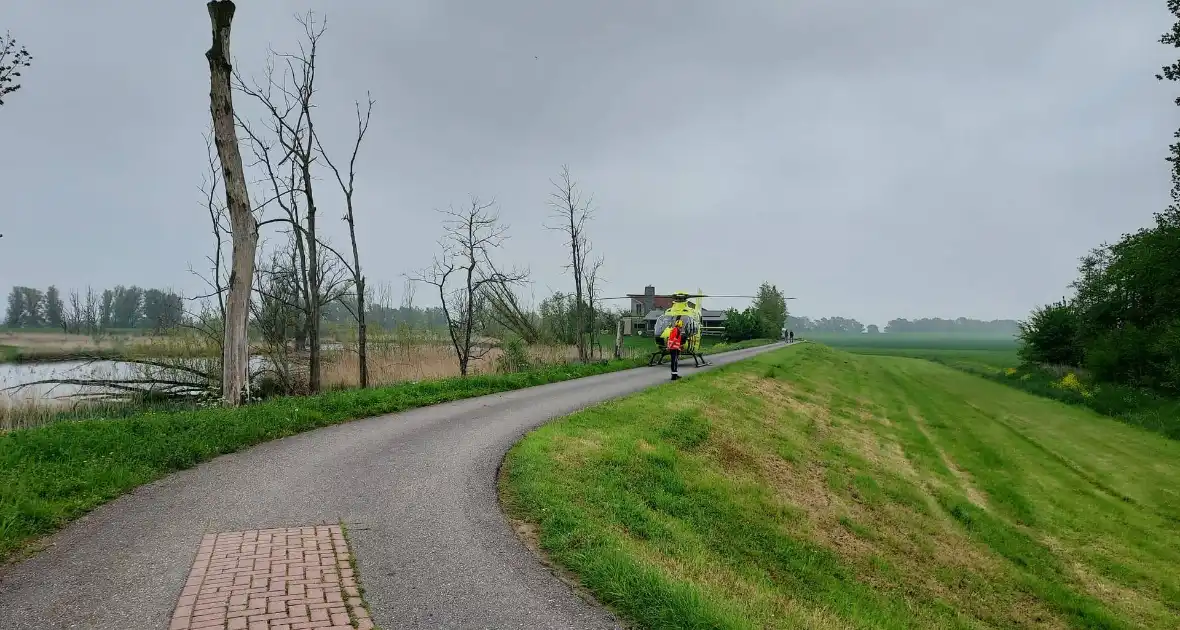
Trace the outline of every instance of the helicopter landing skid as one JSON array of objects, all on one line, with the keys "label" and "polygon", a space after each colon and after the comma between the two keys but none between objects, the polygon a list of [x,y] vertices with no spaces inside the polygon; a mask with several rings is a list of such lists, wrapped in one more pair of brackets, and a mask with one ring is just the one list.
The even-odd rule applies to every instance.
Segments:
[{"label": "helicopter landing skid", "polygon": [[[648,366],[653,366],[662,365],[665,357],[670,355],[667,351],[657,351],[652,353],[649,359]],[[686,354],[693,357],[694,362],[694,367],[699,367],[712,365],[704,356],[696,353],[682,353],[682,358],[686,358]]]}]

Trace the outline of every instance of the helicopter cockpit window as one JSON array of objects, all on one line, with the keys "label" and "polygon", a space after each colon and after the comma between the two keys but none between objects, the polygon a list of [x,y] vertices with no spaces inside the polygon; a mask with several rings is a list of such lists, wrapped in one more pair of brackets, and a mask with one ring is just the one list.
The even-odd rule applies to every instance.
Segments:
[{"label": "helicopter cockpit window", "polygon": [[[665,329],[673,324],[675,320],[675,316],[665,314],[658,317],[655,324],[654,334],[658,337],[662,336]],[[683,334],[687,336],[695,335],[697,326],[695,321],[692,317],[682,316],[682,320],[684,324]]]}]

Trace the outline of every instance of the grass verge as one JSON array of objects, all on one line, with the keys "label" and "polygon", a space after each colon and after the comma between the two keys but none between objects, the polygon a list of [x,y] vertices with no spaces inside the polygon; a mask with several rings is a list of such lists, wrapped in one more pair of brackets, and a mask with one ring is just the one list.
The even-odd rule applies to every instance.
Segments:
[{"label": "grass verge", "polygon": [[642,628],[1180,628],[1180,493],[1180,444],[1081,409],[1034,396],[937,364],[891,357],[850,355],[818,344],[805,343],[586,410],[533,431],[510,451],[502,468],[501,493],[508,515],[532,525],[540,548],[605,603]]}]

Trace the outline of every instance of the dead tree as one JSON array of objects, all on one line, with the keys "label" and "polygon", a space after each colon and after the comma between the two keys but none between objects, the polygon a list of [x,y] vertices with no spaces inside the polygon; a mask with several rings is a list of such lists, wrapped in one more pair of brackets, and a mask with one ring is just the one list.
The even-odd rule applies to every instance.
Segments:
[{"label": "dead tree", "polygon": [[518,336],[527,344],[534,344],[540,340],[541,334],[534,314],[525,309],[511,286],[498,283],[491,283],[485,286],[484,298],[488,308],[487,316],[495,323]]},{"label": "dead tree", "polygon": [[77,289],[71,289],[68,295],[68,299],[63,320],[65,321],[68,332],[79,334],[82,332],[82,328],[85,322],[86,316],[80,294]]},{"label": "dead tree", "polygon": [[546,226],[550,229],[563,232],[570,252],[570,263],[565,267],[573,273],[575,288],[574,297],[575,339],[579,360],[585,362],[588,357],[588,346],[586,336],[585,287],[586,261],[589,245],[585,235],[585,224],[592,216],[592,198],[584,198],[576,183],[572,180],[568,167],[563,165],[558,181],[552,183],[556,190],[551,194],[550,203],[555,224]]},{"label": "dead tree", "polygon": [[348,165],[347,181],[324,149],[317,133],[314,138],[317,150],[325,162],[333,172],[344,196],[346,211],[343,220],[348,223],[352,258],[351,263],[336,250],[331,249],[351,274],[355,293],[355,310],[352,314],[358,325],[358,359],[360,388],[369,387],[369,375],[367,359],[367,335],[365,293],[366,282],[362,272],[357,243],[354,209],[355,171],[356,162],[360,147],[368,128],[374,102],[369,95],[366,109],[362,115],[360,103],[356,102],[357,133],[355,142]]},{"label": "dead tree", "polygon": [[[302,275],[305,281],[304,300],[307,312],[306,331],[309,356],[309,389],[313,394],[321,389],[321,355],[320,338],[321,308],[325,303],[321,272],[311,270],[322,270],[321,257],[322,242],[318,235],[318,211],[314,191],[313,165],[316,158],[315,143],[316,133],[312,116],[318,44],[326,29],[323,23],[318,24],[311,12],[297,19],[304,29],[305,41],[300,43],[298,53],[273,53],[268,61],[265,83],[254,81],[249,85],[239,76],[235,76],[235,88],[256,100],[264,109],[269,120],[269,129],[275,136],[282,153],[276,160],[268,157],[266,165],[268,176],[274,185],[275,201],[287,198],[287,217],[262,222],[261,225],[275,221],[287,222],[300,238],[299,256],[305,259]],[[278,171],[285,166],[291,170],[290,186],[279,186]],[[244,128],[256,146],[273,147],[243,123]],[[282,78],[275,77],[275,59],[283,63]]]},{"label": "dead tree", "polygon": [[86,329],[88,335],[95,336],[99,334],[99,300],[92,287],[87,286],[85,300],[83,310]]},{"label": "dead tree", "polygon": [[[206,349],[216,348],[218,357],[224,356],[224,325],[226,318],[227,265],[225,260],[227,236],[232,237],[224,201],[218,194],[222,182],[219,164],[212,133],[205,134],[207,171],[199,188],[201,195],[201,203],[209,218],[214,244],[213,254],[205,256],[208,266],[204,271],[195,270],[190,263],[189,272],[206,284],[206,291],[186,299],[196,305],[196,309],[185,309],[186,315],[182,320],[180,327],[198,334]],[[205,371],[215,374],[210,386],[214,385],[221,372],[220,367],[205,366]]]},{"label": "dead tree", "polygon": [[229,404],[238,406],[249,392],[249,345],[247,332],[251,290],[258,236],[257,222],[253,215],[236,133],[231,84],[232,69],[230,50],[231,27],[236,5],[230,0],[211,0],[207,5],[212,27],[212,47],[206,52],[211,78],[210,108],[232,229],[232,260],[226,305],[222,366],[222,399]]},{"label": "dead tree", "polygon": [[590,336],[590,351],[592,357],[594,348],[597,347],[600,359],[602,355],[602,347],[599,339],[598,318],[595,298],[599,297],[597,289],[601,280],[599,273],[604,261],[600,255],[588,268],[586,274],[587,302]]},{"label": "dead tree", "polygon": [[[268,360],[264,371],[274,377],[274,381],[281,393],[290,394],[304,393],[306,389],[306,368],[288,348],[288,341],[294,337],[296,329],[302,326],[301,318],[305,315],[299,298],[300,288],[299,270],[292,262],[290,255],[292,248],[285,252],[280,250],[271,251],[270,262],[258,265],[255,281],[255,290],[260,298],[252,302],[253,319],[260,333],[264,354]],[[299,237],[292,234],[289,238],[293,240]]]},{"label": "dead tree", "polygon": [[441,252],[435,259],[431,267],[410,276],[413,280],[435,287],[441,303],[451,343],[456,354],[461,376],[468,376],[471,361],[483,358],[492,347],[483,343],[481,325],[486,297],[485,287],[494,283],[509,287],[521,284],[527,279],[528,271],[499,272],[490,258],[492,251],[500,248],[506,239],[507,226],[500,223],[499,218],[492,209],[495,201],[484,203],[474,196],[463,210],[450,209],[442,211],[444,235],[440,241]]},{"label": "dead tree", "polygon": [[208,274],[194,270],[190,265],[189,272],[198,277],[208,288],[209,292],[189,298],[195,301],[216,298],[218,316],[224,321],[225,316],[225,306],[226,280],[224,276],[224,252],[226,236],[231,230],[226,224],[226,209],[224,203],[218,199],[218,189],[222,183],[212,137],[208,133],[205,137],[208,171],[200,187],[202,195],[202,203],[209,217],[214,243],[214,254],[205,257],[209,265]]}]

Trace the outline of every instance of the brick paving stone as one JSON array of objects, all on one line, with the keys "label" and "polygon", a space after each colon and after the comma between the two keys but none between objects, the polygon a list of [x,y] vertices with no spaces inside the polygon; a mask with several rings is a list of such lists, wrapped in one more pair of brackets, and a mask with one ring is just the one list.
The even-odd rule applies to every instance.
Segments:
[{"label": "brick paving stone", "polygon": [[307,628],[330,630],[354,630],[350,617],[357,620],[360,628],[372,628],[372,624],[360,598],[345,539],[339,526],[311,526],[210,534],[203,537],[187,580],[175,607],[169,630],[293,630]]}]

